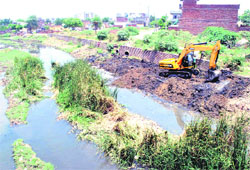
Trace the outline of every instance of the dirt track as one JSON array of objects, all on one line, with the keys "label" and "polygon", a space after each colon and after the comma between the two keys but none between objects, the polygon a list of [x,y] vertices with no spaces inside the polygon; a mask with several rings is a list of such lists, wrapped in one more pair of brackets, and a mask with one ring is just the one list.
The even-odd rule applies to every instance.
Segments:
[{"label": "dirt track", "polygon": [[[200,76],[194,76],[190,79],[184,79],[177,77],[164,78],[157,75],[161,71],[156,64],[148,63],[136,59],[132,59],[117,57],[110,58],[103,61],[97,61],[95,56],[89,58],[89,60],[92,64],[104,69],[115,74],[115,75],[119,77],[113,84],[120,87],[138,89],[158,96],[163,99],[181,104],[189,109],[200,112],[213,117],[216,117],[225,112],[250,112],[250,78],[237,77],[226,71],[223,71],[219,82],[215,83],[204,83],[205,79],[205,72],[201,72]],[[236,102],[241,101],[243,102]]]}]

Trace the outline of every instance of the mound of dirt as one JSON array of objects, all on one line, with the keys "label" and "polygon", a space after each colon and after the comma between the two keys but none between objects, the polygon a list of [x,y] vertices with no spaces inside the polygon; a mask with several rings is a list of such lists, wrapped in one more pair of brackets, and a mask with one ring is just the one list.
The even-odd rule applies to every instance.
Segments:
[{"label": "mound of dirt", "polygon": [[177,77],[170,77],[166,78],[158,76],[160,71],[161,71],[156,64],[146,62],[138,60],[119,57],[113,57],[100,62],[92,60],[92,64],[111,72],[120,77],[112,83],[113,85],[124,88],[132,88],[156,95],[165,100],[181,104],[189,109],[209,115],[213,117],[219,116],[222,112],[250,112],[250,106],[242,105],[235,101],[239,100],[247,99],[250,93],[249,89],[250,79],[232,75],[232,73],[228,71],[223,71],[219,82],[215,83],[205,83],[206,72],[202,71],[198,76],[194,76],[190,79],[184,79]]}]

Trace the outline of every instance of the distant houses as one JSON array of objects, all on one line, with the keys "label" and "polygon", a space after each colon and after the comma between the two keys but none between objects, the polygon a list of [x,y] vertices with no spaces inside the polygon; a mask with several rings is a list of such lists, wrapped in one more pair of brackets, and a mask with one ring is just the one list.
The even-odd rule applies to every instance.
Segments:
[{"label": "distant houses", "polygon": [[128,26],[141,27],[148,26],[149,24],[149,16],[147,14],[143,13],[124,13],[126,14],[121,15],[123,14],[117,14],[114,26],[116,27],[120,27],[120,28]]}]

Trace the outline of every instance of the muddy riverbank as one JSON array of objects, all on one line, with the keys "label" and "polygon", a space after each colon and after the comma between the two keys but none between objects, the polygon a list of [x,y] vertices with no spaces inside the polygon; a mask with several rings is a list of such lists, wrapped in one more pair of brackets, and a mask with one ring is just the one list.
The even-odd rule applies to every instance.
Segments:
[{"label": "muddy riverbank", "polygon": [[[124,88],[133,89],[137,89],[152,94],[156,95],[162,99],[178,103],[194,111],[200,112],[213,117],[218,117],[220,113],[233,112],[250,112],[250,96],[249,98],[250,91],[249,87],[250,83],[250,79],[248,78],[236,76],[227,71],[223,71],[219,82],[215,83],[205,83],[205,78],[206,72],[202,71],[199,76],[194,76],[190,79],[184,79],[177,77],[163,78],[158,75],[161,70],[160,70],[156,64],[144,62],[143,60],[131,59],[120,57],[106,58],[105,60],[99,61],[96,56],[92,56],[87,60],[92,64],[100,68],[102,68],[120,77],[115,82],[114,80],[113,85]],[[244,99],[244,102],[240,103],[236,101]]]}]

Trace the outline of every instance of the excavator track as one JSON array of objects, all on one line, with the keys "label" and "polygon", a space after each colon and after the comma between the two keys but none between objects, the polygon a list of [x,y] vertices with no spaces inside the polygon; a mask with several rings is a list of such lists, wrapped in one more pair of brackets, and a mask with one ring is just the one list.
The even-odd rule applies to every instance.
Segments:
[{"label": "excavator track", "polygon": [[173,71],[161,72],[160,71],[159,76],[164,77],[176,76],[181,78],[188,79],[192,77],[192,73],[191,73],[188,71],[182,71],[178,70],[180,71]]}]

